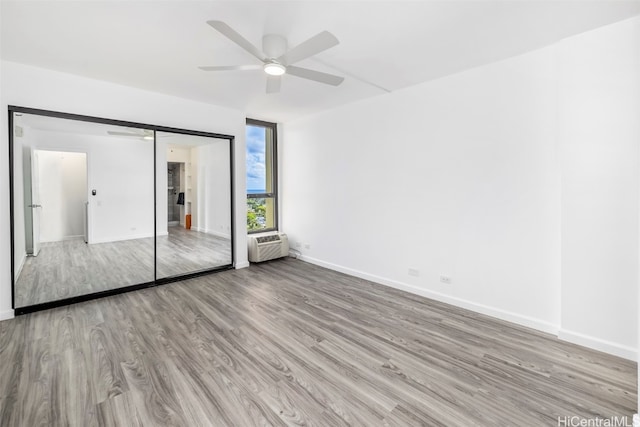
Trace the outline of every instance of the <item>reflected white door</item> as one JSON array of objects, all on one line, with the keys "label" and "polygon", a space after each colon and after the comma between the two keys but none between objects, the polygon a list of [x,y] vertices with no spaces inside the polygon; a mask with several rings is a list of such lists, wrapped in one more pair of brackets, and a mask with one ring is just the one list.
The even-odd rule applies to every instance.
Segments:
[{"label": "reflected white door", "polygon": [[42,206],[41,207],[40,190],[39,168],[38,155],[38,151],[32,149],[31,154],[31,203],[30,207],[32,211],[32,227],[33,249],[33,256],[37,256],[40,250],[40,217]]}]

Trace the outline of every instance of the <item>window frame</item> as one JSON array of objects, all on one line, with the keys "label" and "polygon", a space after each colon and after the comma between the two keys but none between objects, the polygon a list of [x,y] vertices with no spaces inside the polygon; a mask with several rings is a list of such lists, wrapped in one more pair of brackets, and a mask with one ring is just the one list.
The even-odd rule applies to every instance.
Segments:
[{"label": "window frame", "polygon": [[[246,120],[246,126],[253,126],[266,128],[271,130],[272,136],[271,145],[266,137],[265,157],[265,164],[266,174],[271,166],[271,178],[272,182],[271,189],[273,191],[266,193],[250,193],[246,192],[247,200],[251,199],[268,198],[273,199],[273,227],[254,230],[247,229],[247,234],[253,234],[276,231],[279,231],[279,215],[278,208],[279,204],[278,189],[278,161],[277,148],[278,144],[277,131],[277,123],[269,122],[248,118]],[[271,152],[269,157],[269,149],[268,145],[270,145]],[[246,147],[245,149],[245,157],[246,155]]]}]

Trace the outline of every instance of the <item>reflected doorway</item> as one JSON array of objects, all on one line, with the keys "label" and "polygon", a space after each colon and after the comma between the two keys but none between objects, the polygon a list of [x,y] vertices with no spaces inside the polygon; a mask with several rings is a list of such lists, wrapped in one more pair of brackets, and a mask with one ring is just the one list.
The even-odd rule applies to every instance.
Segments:
[{"label": "reflected doorway", "polygon": [[86,153],[40,150],[29,147],[23,147],[23,163],[24,195],[25,247],[27,256],[32,257],[38,256],[42,243],[54,243],[68,240],[81,239],[87,242],[87,157]]},{"label": "reflected doorway", "polygon": [[185,174],[185,164],[178,162],[167,162],[167,172],[168,194],[167,198],[168,204],[168,211],[167,218],[169,227],[181,225],[185,225]]},{"label": "reflected doorway", "polygon": [[33,226],[26,228],[27,232],[31,231],[32,251],[31,256],[37,256],[39,248],[44,245],[54,247],[59,243],[64,241],[75,240],[86,242],[88,222],[87,217],[87,154],[79,152],[36,150],[31,150],[31,189],[32,199],[24,213],[31,213]]}]

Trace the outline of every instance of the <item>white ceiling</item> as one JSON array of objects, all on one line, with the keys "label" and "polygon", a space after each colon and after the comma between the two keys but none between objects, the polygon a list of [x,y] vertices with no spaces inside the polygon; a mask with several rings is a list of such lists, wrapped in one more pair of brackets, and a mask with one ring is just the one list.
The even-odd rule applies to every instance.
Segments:
[{"label": "white ceiling", "polygon": [[[241,110],[252,118],[283,121],[420,83],[545,46],[566,37],[640,14],[640,1],[524,1],[352,1],[225,2],[203,1],[13,1],[1,0],[1,59],[48,68]],[[206,20],[222,20],[258,47],[265,32],[287,36],[290,48],[323,30],[331,31],[341,41],[339,45],[297,65],[347,77],[341,86],[333,87],[284,75],[281,94],[265,94],[265,77],[262,71],[224,72],[204,72],[196,68],[203,65],[257,64],[257,60],[206,24]]]}]

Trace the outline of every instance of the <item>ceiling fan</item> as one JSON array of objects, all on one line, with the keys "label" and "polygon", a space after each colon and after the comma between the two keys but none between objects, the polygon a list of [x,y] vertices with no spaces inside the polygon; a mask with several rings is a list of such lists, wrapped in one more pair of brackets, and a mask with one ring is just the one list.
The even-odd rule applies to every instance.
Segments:
[{"label": "ceiling fan", "polygon": [[262,40],[262,50],[258,49],[224,22],[212,20],[206,23],[261,61],[262,65],[212,66],[198,67],[205,71],[238,71],[262,69],[267,75],[267,93],[276,93],[280,91],[282,75],[286,74],[330,85],[339,86],[345,78],[334,75],[292,65],[326,50],[340,43],[334,35],[327,31],[322,32],[291,49],[287,51],[287,40],[282,36],[273,34],[265,35]]}]

